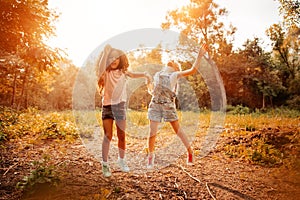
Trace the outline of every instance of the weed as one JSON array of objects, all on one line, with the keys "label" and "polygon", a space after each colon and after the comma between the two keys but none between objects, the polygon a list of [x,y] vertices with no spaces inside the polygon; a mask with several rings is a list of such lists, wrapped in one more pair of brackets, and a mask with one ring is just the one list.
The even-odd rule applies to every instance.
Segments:
[{"label": "weed", "polygon": [[42,160],[43,161],[34,161],[30,164],[32,165],[34,169],[32,170],[28,176],[24,176],[22,180],[23,181],[18,182],[16,186],[18,189],[22,189],[26,191],[30,191],[30,193],[34,193],[39,187],[40,186],[47,187],[51,188],[57,186],[60,181],[59,177],[57,176],[55,172],[55,168],[53,165],[49,165],[49,156],[44,156]]},{"label": "weed", "polygon": [[38,136],[43,139],[68,139],[77,138],[78,136],[77,130],[74,124],[74,121],[71,116],[71,113],[68,114],[64,113],[62,114],[54,112],[49,113],[38,111],[34,109],[30,109],[19,112],[6,108],[8,109],[0,109],[0,141],[13,138],[20,138],[26,135]]},{"label": "weed", "polygon": [[240,105],[234,106],[232,106],[228,105],[226,109],[229,114],[247,114],[251,113],[251,109],[248,107]]},{"label": "weed", "polygon": [[131,123],[137,125],[137,126],[141,126],[148,125],[149,124],[149,120],[147,118],[147,113],[144,111],[138,111],[130,110],[128,113],[128,119]]}]

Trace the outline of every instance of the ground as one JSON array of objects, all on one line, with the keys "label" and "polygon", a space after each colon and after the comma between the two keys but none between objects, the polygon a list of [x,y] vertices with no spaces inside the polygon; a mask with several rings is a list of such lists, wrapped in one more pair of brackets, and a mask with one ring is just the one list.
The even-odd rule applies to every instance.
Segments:
[{"label": "ground", "polygon": [[[249,163],[241,159],[227,157],[222,150],[223,145],[228,142],[228,138],[224,137],[220,137],[218,144],[207,156],[195,160],[195,164],[191,166],[186,165],[184,155],[180,157],[177,161],[161,169],[139,173],[132,172],[126,173],[113,169],[113,175],[109,178],[103,178],[101,171],[101,164],[92,156],[79,139],[73,142],[63,142],[55,140],[45,140],[34,142],[35,138],[26,138],[11,140],[5,144],[5,148],[1,148],[0,200],[8,199],[13,200],[21,199],[28,200],[47,199],[51,200],[102,199],[216,199],[250,199],[248,200],[256,199],[289,200],[300,199],[300,186],[299,171],[290,169],[283,166],[268,167]],[[42,187],[32,188],[27,192],[16,188],[16,184],[26,175],[29,173],[32,168],[29,161],[40,160],[42,159],[41,155],[48,155],[59,173],[60,181],[58,187]],[[195,139],[195,147],[197,142]]]}]

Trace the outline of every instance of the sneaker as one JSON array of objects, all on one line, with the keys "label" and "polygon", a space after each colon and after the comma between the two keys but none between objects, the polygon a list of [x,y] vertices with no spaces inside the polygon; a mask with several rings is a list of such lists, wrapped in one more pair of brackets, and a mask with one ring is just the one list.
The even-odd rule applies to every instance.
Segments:
[{"label": "sneaker", "polygon": [[187,156],[187,164],[189,165],[193,165],[194,161],[194,156],[192,152],[192,154],[188,153]]},{"label": "sneaker", "polygon": [[118,158],[118,161],[117,162],[121,170],[121,171],[125,172],[129,172],[130,170],[130,169],[127,165],[125,159]]},{"label": "sneaker", "polygon": [[102,164],[102,172],[104,177],[110,177],[111,175],[110,169],[108,164]]},{"label": "sneaker", "polygon": [[155,154],[149,154],[148,157],[147,169],[153,169],[154,166]]}]

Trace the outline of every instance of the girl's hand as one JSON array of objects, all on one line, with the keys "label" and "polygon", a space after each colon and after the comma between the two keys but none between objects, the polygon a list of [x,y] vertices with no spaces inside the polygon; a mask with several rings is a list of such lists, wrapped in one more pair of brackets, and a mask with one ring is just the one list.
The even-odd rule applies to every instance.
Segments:
[{"label": "girl's hand", "polygon": [[147,85],[151,83],[152,81],[152,77],[148,72],[144,72],[144,74],[146,78],[146,83]]},{"label": "girl's hand", "polygon": [[104,48],[104,52],[107,56],[109,54],[112,49],[112,48],[108,43]]},{"label": "girl's hand", "polygon": [[208,45],[206,44],[202,44],[198,53],[198,57],[202,57],[208,50]]}]

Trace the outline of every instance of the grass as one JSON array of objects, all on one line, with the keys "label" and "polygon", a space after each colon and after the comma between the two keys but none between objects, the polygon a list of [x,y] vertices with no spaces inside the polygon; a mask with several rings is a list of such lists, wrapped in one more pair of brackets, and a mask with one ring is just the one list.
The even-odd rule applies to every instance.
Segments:
[{"label": "grass", "polygon": [[226,155],[230,157],[242,159],[248,162],[270,167],[285,164],[297,163],[300,159],[296,156],[299,152],[300,130],[299,123],[300,125],[300,118],[297,114],[291,117],[290,113],[284,114],[279,114],[274,112],[272,113],[237,115],[226,115],[225,131],[222,133],[222,137],[229,138],[227,144],[225,144],[223,150]]},{"label": "grass", "polygon": [[[285,159],[293,157],[298,160],[297,155],[299,148],[300,117],[299,112],[287,110],[282,110],[276,109],[265,113],[233,114],[227,113],[226,116],[222,113],[212,113],[208,111],[200,112],[194,112],[188,111],[184,112],[178,111],[180,123],[184,130],[189,134],[200,136],[210,128],[218,125],[224,128],[221,137],[227,138],[227,142],[224,146],[223,151],[229,157],[241,159],[251,163],[273,166],[284,163]],[[89,137],[94,133],[95,127],[102,127],[101,112],[97,110],[93,111],[85,111],[43,112],[33,109],[29,109],[22,112],[17,112],[7,108],[1,108],[0,113],[0,142],[8,141],[15,138],[21,138],[26,136],[30,136],[41,139],[55,139],[73,141],[78,138],[79,134],[84,137]],[[146,138],[149,130],[149,124],[146,111],[140,111],[128,110],[127,115],[127,133],[131,136]],[[172,128],[168,123],[162,123],[159,132],[160,136],[165,138],[170,134],[174,135]],[[33,141],[37,143],[38,139]]]},{"label": "grass", "polygon": [[[218,149],[230,159],[242,161],[246,163],[260,165],[267,167],[275,167],[282,166],[286,169],[299,169],[300,137],[300,114],[294,111],[282,110],[274,110],[264,113],[257,113],[259,112],[245,114],[221,113],[205,111],[197,112],[186,111],[184,112],[178,111],[179,120],[182,127],[187,134],[191,134],[195,137],[202,137],[210,128],[218,125],[223,127],[222,131],[220,135]],[[9,143],[21,144],[16,146],[17,151],[26,150],[30,145],[30,148],[36,145],[43,144],[43,140],[52,140],[57,144],[74,141],[80,137],[91,137],[94,133],[95,127],[102,128],[101,112],[99,110],[91,111],[79,111],[45,112],[34,109],[30,109],[18,112],[8,108],[0,108],[0,148],[4,148]],[[17,187],[22,189],[31,191],[40,190],[43,185],[54,186],[59,183],[61,175],[56,173],[56,167],[48,157],[28,163],[31,168],[30,172],[18,182]],[[146,111],[140,111],[128,110],[127,115],[127,134],[131,137],[127,137],[127,144],[130,148],[134,147],[137,150],[143,150],[149,130],[149,122]],[[162,123],[158,134],[157,145],[163,148],[167,145],[172,144],[172,140],[177,137],[168,123]]]}]

